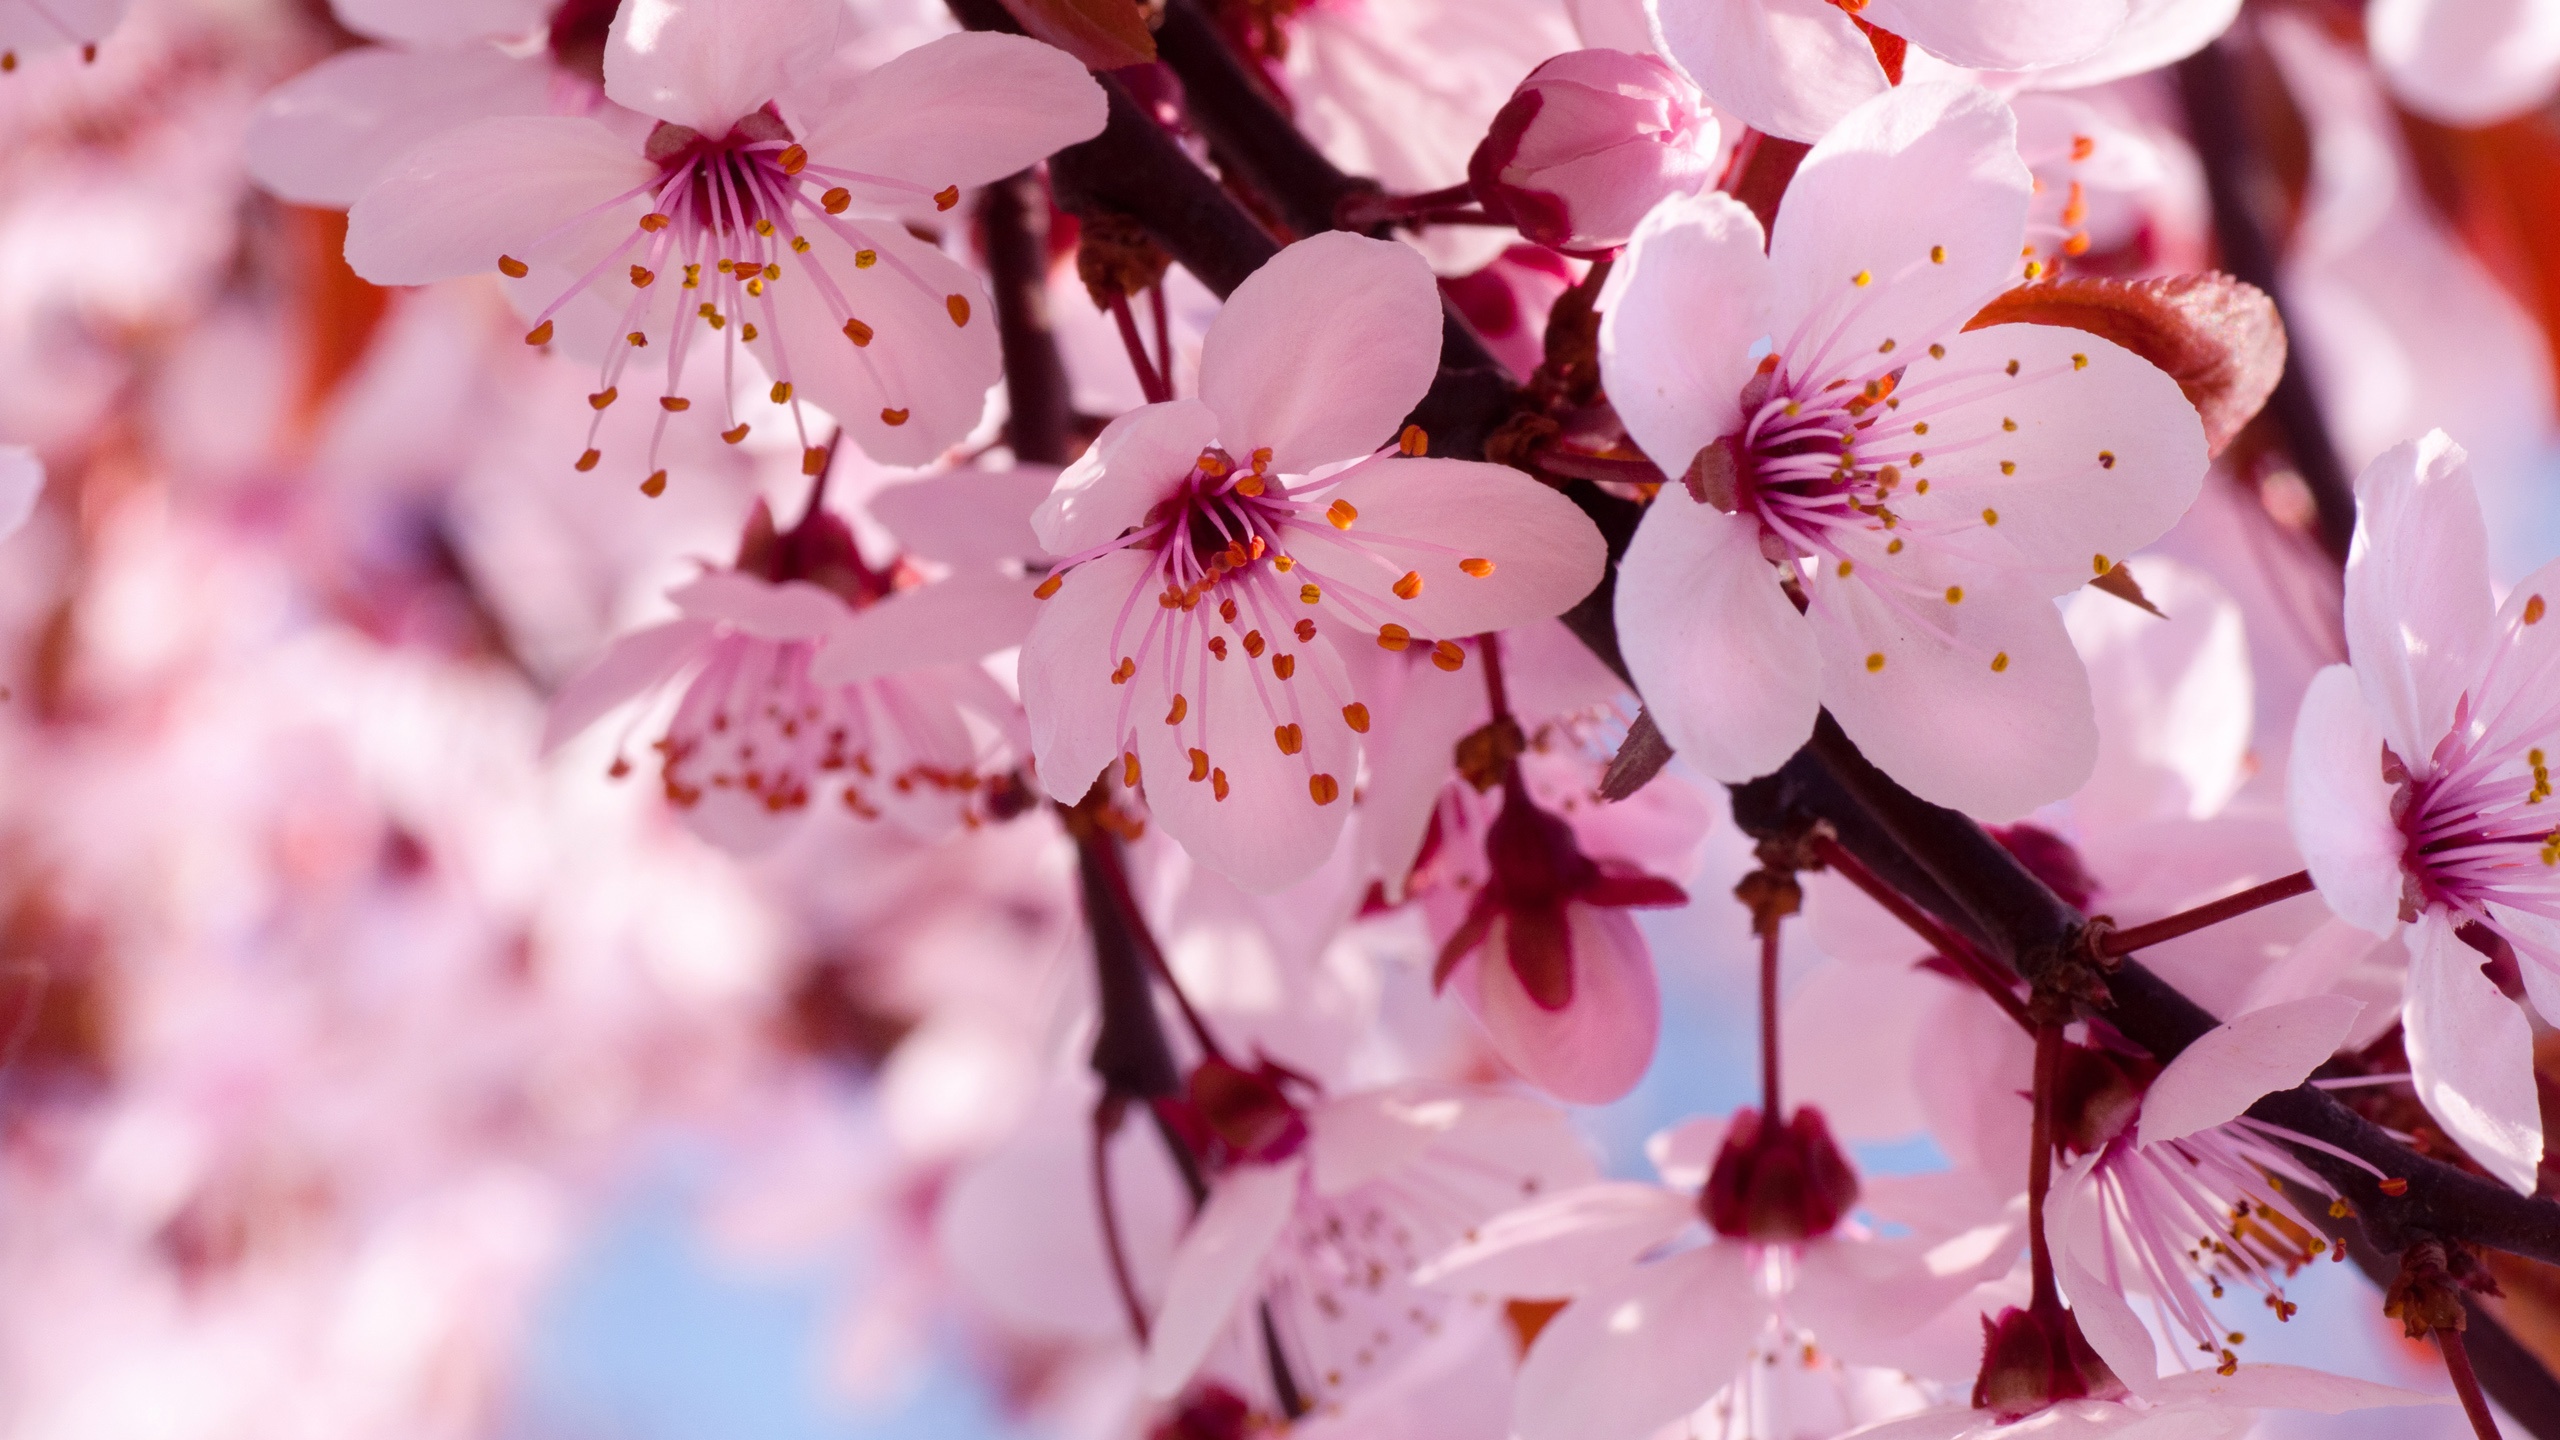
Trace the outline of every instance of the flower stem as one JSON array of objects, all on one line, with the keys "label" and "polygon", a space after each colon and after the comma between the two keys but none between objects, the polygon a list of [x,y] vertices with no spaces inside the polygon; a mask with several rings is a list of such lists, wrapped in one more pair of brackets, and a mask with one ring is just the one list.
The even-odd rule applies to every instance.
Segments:
[{"label": "flower stem", "polygon": [[1110,301],[1110,308],[1141,387],[1143,396],[1148,403],[1161,403],[1171,398],[1168,385],[1149,358],[1136,321],[1125,294],[1115,292]]},{"label": "flower stem", "polygon": [[1760,939],[1760,1009],[1762,1092],[1762,1113],[1764,1124],[1775,1125],[1781,1119],[1779,987],[1779,926],[1773,922],[1762,928]]},{"label": "flower stem", "polygon": [[2472,1366],[2461,1330],[2453,1327],[2438,1327],[2434,1332],[2455,1390],[2479,1440],[2501,1440],[2501,1433]]},{"label": "flower stem", "polygon": [[1337,210],[1338,227],[1364,232],[1384,223],[1434,223],[1433,214],[1474,204],[1476,198],[1469,182],[1415,195],[1400,196],[1358,191],[1346,197]]},{"label": "flower stem", "polygon": [[1591,455],[1557,447],[1548,447],[1538,450],[1532,458],[1537,467],[1554,475],[1605,482],[1657,485],[1667,483],[1667,477],[1649,460]]},{"label": "flower stem", "polygon": [[1476,637],[1478,656],[1482,662],[1492,721],[1499,722],[1510,717],[1498,633],[1487,632]]},{"label": "flower stem", "polygon": [[2305,869],[2210,903],[2140,926],[2108,933],[2100,943],[2100,954],[2110,957],[2120,956],[2174,939],[2249,912],[2311,891],[2315,887],[2309,872]]},{"label": "flower stem", "polygon": [[2053,1150],[2053,1111],[2062,1055],[2062,1026],[2049,1023],[2036,1028],[2028,1191],[2028,1223],[2032,1279],[2031,1310],[2048,1316],[2059,1312],[2060,1303],[2044,1221],[2044,1210],[2051,1182]]},{"label": "flower stem", "polygon": [[1816,853],[1826,865],[1873,899],[1952,964],[2007,1013],[2022,1030],[2033,1031],[2024,1002],[2003,977],[2002,972],[1971,945],[1945,929],[1936,920],[1886,884],[1835,840],[1825,836],[1815,842]]},{"label": "flower stem", "polygon": [[1125,1102],[1121,1096],[1106,1093],[1093,1115],[1092,1167],[1099,1219],[1112,1276],[1134,1336],[1141,1349],[1149,1342],[1149,1326],[1145,1308],[1139,1297],[1127,1261],[1108,1165],[1108,1142],[1116,1134],[1125,1115]]},{"label": "flower stem", "polygon": [[1148,289],[1159,376],[1167,400],[1175,398],[1168,310],[1162,279]]}]

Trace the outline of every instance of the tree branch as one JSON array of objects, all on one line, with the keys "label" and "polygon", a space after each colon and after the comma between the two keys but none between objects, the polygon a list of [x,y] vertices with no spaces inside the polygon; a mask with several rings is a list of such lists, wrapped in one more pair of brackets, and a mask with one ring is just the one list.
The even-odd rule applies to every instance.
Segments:
[{"label": "tree branch", "polygon": [[1063,465],[1071,461],[1071,407],[1068,381],[1051,326],[1047,292],[1049,215],[1048,198],[1036,174],[1028,170],[986,186],[979,201],[982,241],[991,276],[1009,405],[1008,441],[1016,457],[1024,462]]}]

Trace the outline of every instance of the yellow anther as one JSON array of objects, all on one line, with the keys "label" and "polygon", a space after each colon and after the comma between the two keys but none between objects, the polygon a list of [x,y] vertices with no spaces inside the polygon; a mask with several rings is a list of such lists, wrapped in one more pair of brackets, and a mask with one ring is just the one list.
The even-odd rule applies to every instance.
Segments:
[{"label": "yellow anther", "polygon": [[1346,530],[1352,527],[1357,518],[1358,512],[1348,501],[1337,498],[1327,508],[1326,517],[1337,529]]},{"label": "yellow anther", "polygon": [[759,333],[757,327],[753,323],[741,322],[741,339],[746,342],[751,343],[757,339]]},{"label": "yellow anther", "polygon": [[1913,433],[1917,436],[1926,436],[1929,432],[1929,424],[1924,421],[1913,424]]},{"label": "yellow anther", "polygon": [[2017,422],[2012,418],[2004,416],[2001,423],[2003,431],[2013,432],[2018,429]]},{"label": "yellow anther", "polygon": [[1944,359],[1946,354],[1944,344],[1932,343],[1929,348],[1929,353],[1932,359]]},{"label": "yellow anther", "polygon": [[1136,674],[1136,664],[1133,658],[1124,656],[1112,672],[1111,679],[1115,685],[1125,684]]},{"label": "yellow anther", "polygon": [[2009,656],[2003,651],[1995,654],[1990,664],[1990,669],[1995,673],[2000,673],[2005,671],[2009,664]]},{"label": "yellow anther", "polygon": [[2522,614],[2523,623],[2529,625],[2538,623],[2546,613],[2547,609],[2543,596],[2538,593],[2529,597]]},{"label": "yellow anther", "polygon": [[956,206],[960,197],[959,186],[951,185],[934,195],[937,211],[947,211]]},{"label": "yellow anther", "polygon": [[1187,751],[1191,766],[1188,778],[1195,783],[1208,778],[1211,769],[1206,752],[1196,747]]},{"label": "yellow anther", "polygon": [[1311,796],[1317,805],[1321,806],[1330,804],[1339,797],[1339,785],[1335,778],[1328,774],[1316,774],[1310,778],[1309,785]]},{"label": "yellow anther", "polygon": [[804,476],[815,477],[825,471],[831,451],[827,448],[819,447],[804,448],[802,469]]},{"label": "yellow anther", "polygon": [[2014,475],[2016,471],[2015,461],[2003,460],[1998,463],[2002,475]]},{"label": "yellow anther", "polygon": [[1930,252],[1930,260],[1934,263],[1941,264],[1945,262],[1947,253],[1944,245],[1932,245]]},{"label": "yellow anther", "polygon": [[689,399],[682,397],[669,395],[660,397],[659,402],[663,410],[672,413],[679,413],[689,409],[690,403]]},{"label": "yellow anther", "polygon": [[1263,653],[1267,644],[1259,629],[1249,630],[1243,639],[1243,646],[1249,658],[1259,658]]},{"label": "yellow anther", "polygon": [[662,494],[667,487],[668,473],[664,468],[654,472],[642,482],[639,488],[644,495],[650,498],[655,498]]},{"label": "yellow anther", "polygon": [[910,417],[910,411],[906,409],[884,408],[880,413],[881,420],[886,424],[893,427],[905,425]]},{"label": "yellow anther", "polygon": [[1063,582],[1063,572],[1050,574],[1034,590],[1035,599],[1045,600],[1058,592]]},{"label": "yellow anther", "polygon": [[806,167],[809,157],[804,145],[793,144],[779,153],[775,159],[785,175],[797,175]]},{"label": "yellow anther", "polygon": [[1845,559],[1838,562],[1836,569],[1837,577],[1846,578],[1853,574],[1854,566],[1852,561]]},{"label": "yellow anther", "polygon": [[1915,495],[1925,496],[1930,491],[1931,483],[1927,478],[1920,478],[1913,487]]},{"label": "yellow anther", "polygon": [[598,411],[606,410],[618,397],[618,387],[609,387],[604,390],[592,394],[588,397],[591,407]]},{"label": "yellow anther", "polygon": [[1355,702],[1343,706],[1342,713],[1350,729],[1357,733],[1367,734],[1370,724],[1369,713],[1363,703]]},{"label": "yellow anther", "polygon": [[2113,568],[2113,563],[2110,558],[2101,552],[2093,555],[2093,574],[2103,576]]},{"label": "yellow anther", "polygon": [[1302,618],[1292,626],[1294,635],[1303,643],[1312,641],[1316,633],[1316,625],[1312,619]]},{"label": "yellow anther", "polygon": [[1881,342],[1878,348],[1878,354],[1890,354],[1896,347],[1896,341],[1889,337]]},{"label": "yellow anther", "polygon": [[1865,667],[1869,673],[1879,673],[1885,666],[1887,657],[1881,652],[1872,652],[1866,657]]},{"label": "yellow anther", "polygon": [[867,248],[856,251],[854,258],[856,269],[867,269],[877,263],[878,256],[876,251]]},{"label": "yellow anther", "polygon": [[1211,779],[1214,798],[1222,802],[1229,795],[1229,785],[1223,769],[1212,770]]},{"label": "yellow anther", "polygon": [[1315,583],[1306,583],[1301,586],[1299,597],[1303,603],[1311,605],[1319,603],[1321,599],[1321,590]]},{"label": "yellow anther", "polygon": [[2014,358],[2007,362],[2004,374],[2014,378],[2020,371],[2020,362]]},{"label": "yellow anther", "polygon": [[2098,461],[2102,469],[2113,469],[2117,458],[2113,452],[2101,450],[2098,456]]},{"label": "yellow anther", "polygon": [[848,319],[844,327],[844,333],[858,347],[867,347],[874,338],[875,333],[872,327],[858,319]]},{"label": "yellow anther", "polygon": [[656,277],[654,272],[641,265],[634,264],[630,267],[629,278],[632,285],[636,288],[645,288],[653,284]]},{"label": "yellow anther", "polygon": [[592,471],[600,461],[601,455],[599,450],[591,448],[584,451],[575,465],[576,470],[583,473]]},{"label": "yellow anther", "polygon": [[1122,771],[1124,788],[1136,788],[1141,778],[1141,767],[1139,757],[1133,752],[1124,752]]},{"label": "yellow anther", "polygon": [[1173,699],[1164,723],[1168,725],[1175,725],[1180,723],[1187,713],[1187,698],[1177,693]]},{"label": "yellow anther", "polygon": [[1872,283],[1873,277],[1870,271],[1862,269],[1851,278],[1853,286],[1864,288]]},{"label": "yellow anther", "polygon": [[1283,653],[1274,655],[1272,659],[1272,668],[1276,678],[1283,681],[1290,680],[1294,676],[1295,662],[1294,655]]},{"label": "yellow anther", "polygon": [[1944,593],[1945,602],[1951,605],[1960,603],[1964,595],[1963,588],[1959,585],[1949,585]]},{"label": "yellow anther", "polygon": [[1285,755],[1294,755],[1300,752],[1303,742],[1303,736],[1300,727],[1293,722],[1275,727],[1275,741],[1280,752]]},{"label": "yellow anther", "polygon": [[1986,507],[1982,512],[1982,518],[1986,526],[1996,526],[2000,520],[1996,510]]},{"label": "yellow anther", "polygon": [[1412,636],[1405,627],[1391,623],[1381,625],[1377,641],[1381,647],[1390,651],[1402,651],[1410,644]]},{"label": "yellow anther", "polygon": [[851,197],[849,190],[841,186],[828,189],[821,197],[821,205],[829,215],[841,215],[849,208]]},{"label": "yellow anther", "polygon": [[626,343],[633,348],[645,348],[647,341],[645,333],[639,331],[629,332],[626,338]]},{"label": "yellow anther", "polygon": [[502,254],[498,262],[498,268],[506,277],[521,279],[529,273],[529,267],[526,263],[511,256]]},{"label": "yellow anther", "polygon": [[1392,585],[1393,593],[1402,599],[1411,600],[1417,597],[1423,589],[1423,580],[1418,572],[1409,571]]},{"label": "yellow anther", "polygon": [[555,327],[552,321],[544,320],[527,333],[525,340],[528,345],[537,347],[549,343],[553,336]]},{"label": "yellow anther", "polygon": [[2085,369],[2088,363],[2088,356],[2084,353],[2075,353],[2071,356],[2074,371]]},{"label": "yellow anther", "polygon": [[1434,645],[1431,658],[1437,668],[1454,673],[1463,667],[1465,660],[1465,651],[1453,641],[1441,640]]},{"label": "yellow anther", "polygon": [[795,235],[790,242],[791,249],[796,253],[806,254],[812,247],[809,239],[803,235]]},{"label": "yellow anther", "polygon": [[1480,557],[1470,557],[1459,560],[1459,568],[1466,574],[1474,578],[1486,578],[1494,572],[1495,564],[1492,560]]},{"label": "yellow anther", "polygon": [[1428,447],[1427,433],[1418,425],[1407,424],[1399,434],[1398,446],[1399,452],[1408,457],[1417,457],[1425,454]]},{"label": "yellow anther", "polygon": [[969,321],[971,314],[970,302],[964,296],[957,294],[946,295],[945,307],[954,325],[958,327],[965,327]]},{"label": "yellow anther", "polygon": [[754,223],[753,228],[756,234],[762,237],[771,237],[775,232],[775,227],[770,218],[759,218]]},{"label": "yellow anther", "polygon": [[769,391],[772,402],[776,404],[788,404],[793,397],[793,386],[788,382],[776,382]]}]

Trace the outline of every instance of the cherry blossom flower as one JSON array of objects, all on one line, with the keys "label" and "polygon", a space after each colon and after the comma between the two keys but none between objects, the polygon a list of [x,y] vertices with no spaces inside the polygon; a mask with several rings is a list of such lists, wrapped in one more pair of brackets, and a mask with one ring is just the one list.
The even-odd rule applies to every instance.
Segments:
[{"label": "cherry blossom flower", "polygon": [[993,679],[970,662],[1017,641],[1028,623],[1028,582],[962,577],[907,590],[864,565],[844,524],[822,513],[780,535],[760,501],[733,569],[706,574],[671,594],[681,617],[625,636],[554,698],[545,745],[553,749],[611,710],[691,674],[659,749],[664,793],[690,826],[723,847],[747,853],[775,844],[816,797],[833,798],[864,820],[889,815],[925,835],[939,834],[973,813],[992,760],[1006,750],[1013,706]]},{"label": "cherry blossom flower", "polygon": [[2086,676],[2051,602],[2168,529],[2198,492],[2206,462],[2201,422],[2169,377],[2124,349],[2079,330],[2015,324],[1965,328],[1983,303],[2016,279],[2030,188],[2007,109],[1981,90],[1935,83],[1898,88],[1842,122],[1805,160],[1782,205],[1767,255],[1752,214],[1721,193],[1668,202],[1649,217],[1603,295],[1602,360],[1609,394],[1633,438],[1664,472],[1686,479],[1652,504],[1623,563],[1615,608],[1627,660],[1666,738],[1701,771],[1734,782],[1776,769],[1826,706],[1870,758],[1925,799],[2005,820],[2068,794],[2090,771],[2095,745]]},{"label": "cherry blossom flower", "polygon": [[1647,211],[1666,196],[1694,194],[1714,179],[1721,135],[1714,115],[1684,76],[1654,56],[1591,48],[1559,55],[1534,69],[1494,119],[1467,166],[1475,197],[1489,216],[1512,223],[1526,240],[1574,253],[1607,251],[1625,243]]},{"label": "cherry blossom flower", "polygon": [[[335,54],[277,88],[262,101],[243,142],[251,173],[262,186],[289,201],[338,208],[350,206],[402,157],[433,137],[471,122],[502,116],[594,113],[604,101],[597,79],[581,70],[599,58],[616,7],[612,0],[488,0],[425,6],[370,0],[335,0],[333,8],[343,24],[380,42]],[[540,48],[525,54],[525,42],[538,39]]]},{"label": "cherry blossom flower", "polygon": [[2290,1320],[2294,1306],[2282,1294],[2285,1275],[2332,1252],[2325,1225],[2335,1193],[2287,1147],[2317,1143],[2243,1113],[2263,1095],[2299,1084],[2343,1043],[2362,1006],[2347,998],[2322,995],[2254,1011],[2214,1028],[2154,1074],[2147,1063],[2082,1045],[2066,1050],[2056,1125],[2058,1147],[2078,1160],[2056,1179],[2045,1217],[2060,1289],[2090,1346],[2133,1395],[2155,1396],[2161,1379],[2153,1339],[2131,1302],[2134,1292],[2150,1297],[2180,1355],[2201,1355],[2227,1376],[2236,1369],[2240,1331],[2220,1319],[2195,1289],[2200,1282],[2219,1298],[2227,1287],[2257,1292],[2276,1321]]},{"label": "cherry blossom flower", "polygon": [[[724,439],[743,440],[731,383],[740,344],[756,352],[807,448],[802,399],[827,408],[873,459],[912,465],[930,460],[974,426],[1002,362],[982,285],[963,267],[896,225],[853,218],[851,207],[956,206],[961,188],[1001,177],[1102,128],[1105,101],[1088,74],[1064,53],[1017,36],[965,33],[929,42],[824,97],[809,95],[844,9],[835,0],[625,0],[605,46],[605,94],[658,123],[636,143],[589,118],[505,116],[460,127],[416,148],[350,211],[349,263],[378,284],[413,284],[498,268],[534,318],[528,344],[562,341],[598,359],[597,412],[613,404],[634,361],[664,356],[658,429],[694,403],[683,391],[694,341],[715,343]],[[663,488],[652,440],[645,489]],[[582,468],[601,459],[591,440]]]},{"label": "cherry blossom flower", "polygon": [[2547,102],[2560,86],[2560,5],[2547,0],[2370,0],[2365,11],[2365,29],[2374,62],[2398,98],[2411,109],[2442,124],[2477,128],[2505,121]]},{"label": "cherry blossom flower", "polygon": [[1176,1252],[1151,1327],[1143,1377],[1149,1395],[1171,1400],[1219,1353],[1242,1370],[1231,1381],[1268,1394],[1268,1356],[1276,1351],[1307,1402],[1323,1407],[1386,1374],[1401,1359],[1464,1318],[1450,1298],[1415,1285],[1409,1277],[1418,1264],[1457,1245],[1471,1229],[1523,1200],[1589,1183],[1595,1166],[1559,1110],[1519,1097],[1418,1081],[1301,1105],[1269,1076],[1212,1061],[1191,1082],[1191,1111],[1221,1173]]},{"label": "cherry blossom flower", "polygon": [[2560,594],[2560,570],[2544,567],[2497,605],[2488,585],[2487,539],[2462,449],[2439,431],[2380,456],[2357,481],[2357,526],[2345,580],[2349,661],[2315,676],[2298,714],[2286,795],[2295,836],[2320,893],[2339,917],[2378,936],[2409,927],[2404,1036],[2419,1098],[2474,1159],[2518,1190],[2532,1193],[2543,1148],[2530,1025],[2482,968],[2491,956],[2511,951],[2527,997],[2544,1016],[2560,1015],[2560,852],[2547,802],[2549,747],[2560,751],[2560,708],[2546,595]]},{"label": "cherry blossom flower", "polygon": [[16,70],[22,62],[64,49],[78,48],[85,59],[95,58],[97,46],[120,25],[132,0],[0,0],[0,74]]},{"label": "cherry blossom flower", "polygon": [[1440,308],[1427,266],[1406,247],[1337,232],[1293,244],[1236,290],[1203,343],[1200,397],[1147,406],[1113,421],[1034,517],[1034,530],[1062,567],[1039,587],[1045,602],[1023,650],[1021,683],[1044,786],[1063,802],[1080,798],[1107,765],[1197,860],[1255,890],[1275,890],[1311,872],[1335,848],[1370,718],[1337,645],[1423,646],[1444,669],[1464,666],[1457,638],[1543,619],[1565,610],[1598,580],[1604,552],[1591,522],[1553,491],[1504,466],[1375,453],[1430,385],[1440,348]]},{"label": "cherry blossom flower", "polygon": [[1988,0],[1933,5],[1921,0],[1869,0],[1854,7],[1821,0],[1660,0],[1655,12],[1668,51],[1721,109],[1755,129],[1790,140],[1817,141],[1853,110],[1898,82],[1905,42],[1960,67],[1997,71],[2030,70],[2088,57],[2108,43],[2127,21],[2128,0],[2074,0],[2025,10]]},{"label": "cherry blossom flower", "polygon": [[2015,1226],[1998,1224],[1943,1241],[1875,1239],[1847,1218],[1860,1186],[1817,1111],[1800,1108],[1785,1125],[1767,1125],[1748,1107],[1731,1122],[1694,1120],[1655,1136],[1648,1148],[1664,1183],[1608,1182],[1562,1193],[1505,1215],[1420,1272],[1426,1284],[1479,1299],[1571,1300],[1539,1333],[1522,1365],[1513,1425],[1520,1440],[1639,1440],[1693,1412],[1778,1355],[1811,1351],[1846,1360],[1917,1327],[1975,1284],[2010,1268],[2018,1246]]}]

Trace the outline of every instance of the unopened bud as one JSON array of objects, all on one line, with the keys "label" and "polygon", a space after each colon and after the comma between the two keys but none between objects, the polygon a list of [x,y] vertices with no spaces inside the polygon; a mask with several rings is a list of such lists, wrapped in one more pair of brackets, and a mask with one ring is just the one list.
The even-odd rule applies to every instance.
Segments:
[{"label": "unopened bud", "polygon": [[1574,253],[1605,252],[1625,243],[1645,214],[1667,196],[1693,194],[1713,180],[1719,140],[1718,125],[1698,91],[1659,58],[1592,48],[1554,56],[1529,74],[1500,111],[1470,161],[1468,178],[1487,215],[1510,222],[1530,241]]},{"label": "unopened bud", "polygon": [[1702,1215],[1720,1235],[1764,1243],[1804,1241],[1830,1233],[1854,1205],[1860,1192],[1856,1174],[1829,1134],[1819,1110],[1801,1106],[1784,1126],[1767,1124],[1757,1110],[1746,1107],[1737,1112],[1698,1201]]}]

